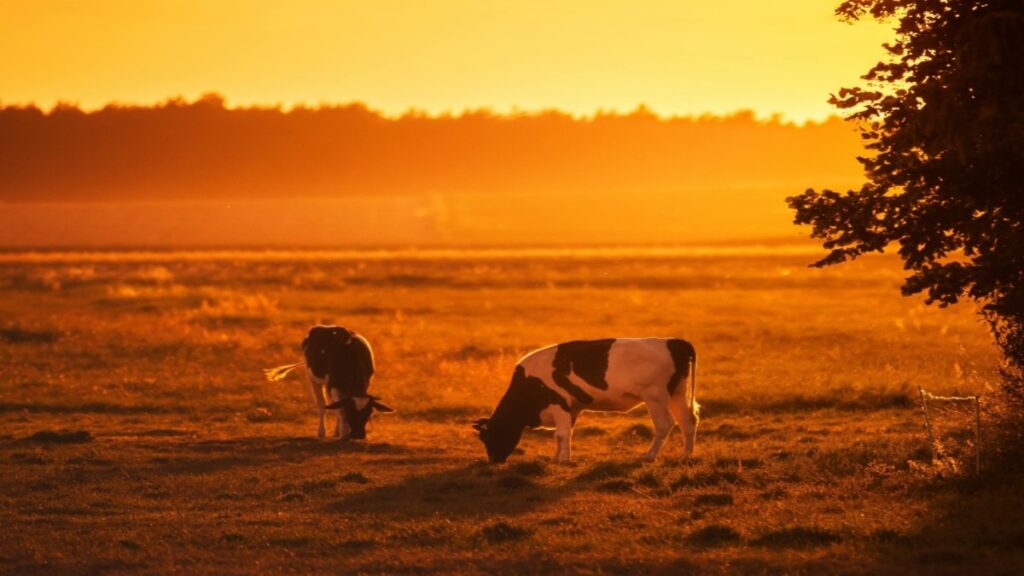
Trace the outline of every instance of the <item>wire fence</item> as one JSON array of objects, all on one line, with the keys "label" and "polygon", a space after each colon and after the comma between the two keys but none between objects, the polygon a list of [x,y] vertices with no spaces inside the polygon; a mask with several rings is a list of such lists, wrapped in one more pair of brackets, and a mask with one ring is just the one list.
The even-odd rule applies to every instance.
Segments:
[{"label": "wire fence", "polygon": [[923,414],[930,447],[933,464],[940,464],[950,468],[955,472],[959,472],[963,464],[973,459],[975,474],[980,474],[981,466],[981,436],[980,397],[976,395],[970,396],[942,396],[933,394],[919,387]]}]

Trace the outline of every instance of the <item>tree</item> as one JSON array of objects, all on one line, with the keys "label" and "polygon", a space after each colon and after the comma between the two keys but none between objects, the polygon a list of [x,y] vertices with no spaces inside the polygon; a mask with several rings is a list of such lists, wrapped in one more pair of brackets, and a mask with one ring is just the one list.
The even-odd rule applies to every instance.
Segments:
[{"label": "tree", "polygon": [[798,224],[812,224],[812,237],[819,238],[830,252],[813,266],[833,265],[895,245],[909,275],[901,289],[904,295],[926,292],[927,302],[945,306],[966,298],[978,302],[1005,357],[1017,393],[1024,393],[1024,249],[1024,0],[846,0],[836,10],[838,17],[852,22],[866,17],[896,22],[896,41],[885,45],[888,57],[868,71],[861,86],[841,89],[830,101],[856,123],[871,153],[861,159],[867,180],[859,189],[843,193],[809,190],[787,199]]}]

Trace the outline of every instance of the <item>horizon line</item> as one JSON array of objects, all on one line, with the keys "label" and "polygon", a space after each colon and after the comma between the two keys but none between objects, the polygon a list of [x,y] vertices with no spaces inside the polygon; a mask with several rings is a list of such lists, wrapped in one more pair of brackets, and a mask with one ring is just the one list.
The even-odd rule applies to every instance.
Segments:
[{"label": "horizon line", "polygon": [[515,106],[505,110],[488,106],[465,107],[459,110],[452,108],[433,111],[411,105],[399,113],[389,113],[362,100],[336,101],[320,100],[315,106],[306,101],[266,103],[250,102],[232,102],[222,93],[215,91],[205,91],[191,100],[180,94],[169,96],[161,100],[145,102],[112,99],[101,105],[85,106],[74,100],[56,99],[49,107],[38,102],[8,102],[0,97],[0,109],[36,109],[48,116],[62,110],[73,109],[88,114],[117,109],[153,109],[175,105],[195,105],[205,102],[214,103],[229,111],[263,110],[268,111],[275,110],[286,114],[298,111],[319,110],[359,107],[379,117],[389,120],[398,120],[407,118],[446,119],[483,115],[509,119],[536,117],[553,114],[569,117],[575,121],[592,121],[599,118],[614,117],[650,116],[660,121],[711,121],[749,117],[752,121],[762,124],[776,124],[800,127],[825,124],[834,120],[847,121],[841,114],[833,112],[823,117],[806,117],[801,120],[795,119],[782,112],[765,113],[752,107],[739,108],[727,113],[706,112],[679,114],[662,114],[640,101],[631,110],[625,111],[613,107],[607,108],[602,107],[588,113],[571,112],[554,106],[528,109]]},{"label": "horizon line", "polygon": [[226,255],[243,256],[248,260],[305,259],[415,259],[558,257],[618,258],[628,255],[662,258],[725,256],[776,256],[817,254],[825,250],[810,238],[785,235],[749,239],[640,243],[537,243],[515,244],[471,243],[462,244],[414,243],[351,245],[308,245],[208,244],[180,245],[134,244],[26,246],[0,245],[0,263],[32,262],[87,261],[128,260],[151,261],[212,260],[223,259]]}]

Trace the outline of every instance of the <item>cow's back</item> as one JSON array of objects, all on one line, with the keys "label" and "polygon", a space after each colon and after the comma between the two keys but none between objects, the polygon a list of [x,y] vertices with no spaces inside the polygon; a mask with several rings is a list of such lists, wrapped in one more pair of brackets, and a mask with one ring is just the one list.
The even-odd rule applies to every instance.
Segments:
[{"label": "cow's back", "polygon": [[370,380],[375,370],[372,350],[367,340],[354,332],[349,342],[333,352],[329,382],[328,387],[339,391],[342,397],[355,397],[366,396]]},{"label": "cow's back", "polygon": [[679,340],[660,338],[616,338],[609,339],[567,342],[537,350],[523,357],[519,362],[528,375],[537,377],[567,400],[574,410],[629,410],[652,395],[669,395],[668,389],[677,367],[668,343]]}]

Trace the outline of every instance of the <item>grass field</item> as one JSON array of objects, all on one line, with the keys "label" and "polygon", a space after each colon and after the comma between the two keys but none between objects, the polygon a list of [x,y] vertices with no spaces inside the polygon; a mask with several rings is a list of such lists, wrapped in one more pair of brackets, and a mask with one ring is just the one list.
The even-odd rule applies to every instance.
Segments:
[{"label": "grass field", "polygon": [[[689,252],[683,250],[652,254],[628,251],[420,253],[243,253],[0,254],[0,573],[250,573],[311,572],[536,573],[1012,573],[1024,565],[1019,486],[936,478],[916,401],[918,384],[936,393],[983,394],[994,380],[997,358],[983,325],[969,306],[940,309],[897,295],[902,272],[894,259],[879,257],[822,272],[804,267],[813,256],[797,253]],[[551,465],[551,432],[531,431],[507,465],[490,466],[468,422],[489,413],[506,386],[519,354],[561,340],[609,336],[679,336],[694,342],[700,356],[697,396],[705,408],[694,459],[681,462],[681,437],[674,431],[658,463],[640,462],[652,430],[644,409],[623,415],[583,414],[575,429],[573,465]],[[374,344],[379,369],[371,389],[399,413],[374,418],[366,442],[319,441],[305,383],[294,377],[271,385],[260,369],[299,360],[299,343],[310,325],[327,321],[359,330]]]}]

